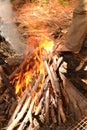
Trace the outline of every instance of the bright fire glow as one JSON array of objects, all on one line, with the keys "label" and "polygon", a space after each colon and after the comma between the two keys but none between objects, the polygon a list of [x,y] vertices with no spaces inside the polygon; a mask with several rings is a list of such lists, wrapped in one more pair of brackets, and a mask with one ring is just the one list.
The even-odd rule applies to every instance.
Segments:
[{"label": "bright fire glow", "polygon": [[[23,95],[23,93],[28,86],[29,88],[29,85],[33,79],[35,75],[36,76],[38,77],[39,74],[43,74],[43,76],[45,72],[44,71],[42,56],[47,55],[51,52],[52,52],[54,43],[53,41],[49,40],[45,39],[47,40],[45,40],[41,42],[40,41],[39,47],[37,47],[31,57],[26,56],[21,69],[20,68],[20,72],[16,74],[14,82],[16,83],[15,86],[15,92],[19,97]],[[41,83],[40,86],[38,87],[41,87]],[[44,82],[44,79],[43,80]]]},{"label": "bright fire glow", "polygon": [[48,54],[49,53],[52,52],[54,43],[52,40],[48,41],[47,39],[45,40],[40,44],[40,48],[44,48]]}]

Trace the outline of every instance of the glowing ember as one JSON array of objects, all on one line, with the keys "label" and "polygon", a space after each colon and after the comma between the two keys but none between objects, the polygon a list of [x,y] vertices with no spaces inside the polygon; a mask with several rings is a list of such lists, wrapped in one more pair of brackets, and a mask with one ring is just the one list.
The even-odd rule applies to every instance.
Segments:
[{"label": "glowing ember", "polygon": [[[20,72],[16,74],[14,82],[16,83],[15,86],[16,86],[15,88],[15,92],[19,97],[22,96],[26,88],[30,86],[29,85],[33,79],[34,77],[38,77],[39,74],[43,74],[43,76],[45,72],[44,71],[42,56],[47,55],[51,52],[52,52],[52,50],[54,43],[53,41],[49,40],[45,39],[47,40],[45,40],[41,42],[40,41],[39,47],[37,47],[31,57],[27,56],[26,56],[22,66]],[[41,87],[41,83],[40,86],[38,87]],[[44,78],[43,81],[44,83]]]}]

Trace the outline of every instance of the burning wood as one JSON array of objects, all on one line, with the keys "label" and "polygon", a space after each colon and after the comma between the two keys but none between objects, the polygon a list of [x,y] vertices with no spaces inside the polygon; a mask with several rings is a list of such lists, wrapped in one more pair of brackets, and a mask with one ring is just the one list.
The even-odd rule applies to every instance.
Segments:
[{"label": "burning wood", "polygon": [[[37,116],[41,114],[44,107],[44,114],[43,118],[45,119],[46,117],[46,123],[48,123],[49,125],[50,119],[50,115],[49,117],[50,112],[52,113],[52,117],[54,118],[55,116],[55,118],[56,119],[52,119],[56,121],[57,120],[56,117],[57,118],[54,113],[56,112],[54,112],[57,106],[58,106],[58,111],[59,110],[63,109],[62,108],[62,104],[60,107],[59,106],[61,103],[58,101],[57,100],[60,96],[61,94],[57,78],[56,76],[57,76],[52,67],[52,64],[49,68],[48,65],[48,64],[46,60],[44,62],[45,67],[47,70],[46,74],[45,72],[44,75],[45,79],[43,84],[41,88],[39,88],[40,84],[41,81],[42,83],[43,76],[41,73],[37,81],[38,82],[36,82],[32,85],[29,86],[23,97],[19,101],[14,113],[11,118],[8,124],[9,125],[7,129],[7,130],[11,130],[17,127],[18,130],[21,130],[25,128],[28,121],[29,122],[31,123],[29,124],[33,124],[35,117],[36,114]],[[52,98],[55,102],[56,106],[55,108],[54,102],[51,102],[51,100]],[[53,106],[52,111],[50,111],[50,109],[51,105]],[[65,122],[65,117],[63,117],[63,122]],[[59,113],[63,113],[63,111],[59,111]],[[19,120],[22,120],[21,124],[19,122],[21,121]],[[34,113],[34,118],[33,116]],[[63,114],[58,114],[61,115]],[[19,124],[20,124],[21,125],[17,125]],[[60,98],[59,100],[61,100]],[[25,114],[26,112],[26,116]],[[58,105],[57,104],[58,102]],[[60,108],[61,106],[61,109]]]},{"label": "burning wood", "polygon": [[[57,55],[53,55],[52,52],[48,53],[46,49],[42,48],[43,46],[42,47],[35,50],[34,54],[33,54],[29,57],[27,54],[26,58],[28,58],[24,60],[23,64],[20,65],[18,69],[17,68],[9,78],[10,79],[12,84],[16,87],[15,90],[17,95],[20,99],[19,100],[16,108],[8,124],[7,130],[22,130],[27,129],[25,130],[30,130],[33,128],[37,128],[39,129],[41,124],[39,123],[50,125],[50,122],[53,121],[54,126],[55,124],[60,125],[61,123],[65,123],[67,119],[66,110],[68,114],[68,106],[71,108],[73,105],[74,110],[71,111],[74,112],[77,117],[79,117],[83,114],[84,114],[83,110],[87,107],[86,99],[77,91],[69,80],[65,77],[63,73],[66,72],[64,69],[67,67],[63,68],[65,64],[63,64],[63,57],[58,57]],[[84,100],[84,104],[82,106],[79,104],[79,100]],[[65,71],[61,72],[63,70]],[[76,106],[78,105],[79,107]],[[78,115],[77,113],[78,110]]]}]

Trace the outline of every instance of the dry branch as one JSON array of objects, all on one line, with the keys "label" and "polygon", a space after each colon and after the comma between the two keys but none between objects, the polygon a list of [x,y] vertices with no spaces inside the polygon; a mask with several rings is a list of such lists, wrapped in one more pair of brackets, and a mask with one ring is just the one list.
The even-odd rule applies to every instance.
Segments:
[{"label": "dry branch", "polygon": [[[44,87],[44,85],[43,85],[39,92],[37,93],[36,94],[32,101],[29,109],[24,119],[18,129],[18,130],[22,130],[25,126],[25,125],[29,120],[32,125],[32,114],[35,102],[40,99],[43,93]],[[47,82],[45,84],[47,84],[48,80],[47,78]]]},{"label": "dry branch", "polygon": [[17,106],[11,118],[10,119],[9,123],[7,124],[10,125],[12,123],[20,110],[27,96],[29,95],[30,87],[32,88],[35,82],[34,79],[31,84],[27,90],[26,90],[24,95],[23,96],[19,101]]},{"label": "dry branch", "polygon": [[12,88],[12,86],[9,81],[3,70],[2,66],[0,66],[0,74],[5,85],[8,89],[9,89],[10,93],[15,100],[16,98],[16,96]]},{"label": "dry branch", "polygon": [[35,114],[36,115],[38,115],[41,111],[44,98],[45,97],[42,97],[36,109]]},{"label": "dry branch", "polygon": [[52,65],[50,68],[48,65],[46,61],[46,59],[44,62],[47,70],[52,84],[54,91],[56,98],[57,96],[58,104],[58,119],[60,124],[62,119],[63,122],[67,121],[66,120],[65,113],[64,113],[62,100],[61,97],[60,84],[59,86],[57,75],[55,71],[53,70]]},{"label": "dry branch", "polygon": [[54,107],[55,106],[51,105],[51,114],[52,120],[54,124],[58,122],[57,121],[55,113]]},{"label": "dry branch", "polygon": [[49,106],[50,98],[49,100],[50,96],[49,87],[46,92],[45,99],[45,113],[46,123],[49,124]]},{"label": "dry branch", "polygon": [[63,57],[62,56],[58,58],[59,57],[55,56],[53,58],[53,64],[52,65],[54,70],[56,71],[60,66],[63,61]]},{"label": "dry branch", "polygon": [[55,99],[51,93],[51,101],[55,108],[57,108],[56,100]]},{"label": "dry branch", "polygon": [[[57,55],[56,57],[52,57],[52,60],[49,60],[54,62],[50,63],[48,63],[46,59],[44,59],[44,65],[46,72],[44,76],[42,75],[44,74],[39,74],[38,79],[36,79],[33,81],[32,82],[28,89],[26,90],[24,95],[18,103],[17,107],[9,123],[7,130],[13,130],[17,125],[17,130],[22,130],[26,128],[27,123],[29,123],[28,130],[30,129],[37,128],[37,126],[40,127],[40,125],[37,119],[38,116],[39,118],[39,120],[43,123],[44,123],[46,119],[46,124],[48,124],[50,123],[50,119],[52,120],[54,125],[55,124],[58,123],[58,124],[65,123],[66,119],[65,111],[63,111],[67,108],[64,109],[64,107],[65,103],[67,107],[67,103],[70,107],[73,107],[72,111],[79,117],[84,113],[83,110],[86,106],[87,107],[86,99],[84,99],[80,93],[76,90],[68,79],[61,73],[63,69],[63,72],[65,72],[66,68],[66,63],[64,64],[61,64],[63,60],[63,56],[58,59]],[[82,103],[83,100],[84,104],[81,106],[79,103],[78,98]],[[42,82],[43,77],[45,77],[42,87],[40,86]],[[59,69],[59,73],[58,73],[60,77],[59,78],[56,72],[56,70],[57,70]],[[63,81],[63,84],[58,81],[61,79],[63,79],[60,81]],[[24,62],[24,65],[21,67],[24,67],[27,63]],[[56,117],[56,113],[57,111],[57,115]],[[51,114],[51,118],[50,118],[50,114]],[[65,68],[63,68],[64,66],[65,65]],[[78,116],[77,114],[78,111]]]},{"label": "dry branch", "polygon": [[[33,82],[31,83],[32,86],[29,86],[29,87],[26,93],[25,94],[22,99],[20,100],[20,103],[18,105],[9,123],[9,125],[7,130],[12,130],[14,127],[16,127],[17,124],[18,124],[18,123],[22,118],[29,106],[30,105],[30,107],[29,110],[31,111],[32,110],[33,105],[30,105],[30,102],[32,97],[32,95],[29,94],[30,87],[33,87],[33,89],[32,89],[32,93],[33,91],[36,91],[40,82],[40,83],[43,77],[43,75],[42,74],[38,77],[38,81],[36,83],[35,86],[33,86],[34,84]],[[22,110],[19,112],[20,109]],[[28,98],[26,99],[26,97]],[[25,101],[25,99],[27,100]],[[24,106],[22,107],[22,105]],[[21,107],[23,108],[21,109]],[[16,117],[16,115],[18,116]],[[25,104],[24,101],[25,101]],[[28,96],[28,97],[27,96]],[[33,103],[32,103],[33,104]],[[19,113],[18,112],[19,112]],[[17,114],[18,114],[18,115]],[[20,115],[21,115],[21,116]],[[16,118],[15,118],[16,117]],[[12,122],[12,123],[11,123]],[[11,123],[11,124],[10,123]]]},{"label": "dry branch", "polygon": [[66,117],[64,112],[63,107],[62,99],[60,98],[58,98],[58,120],[60,125],[63,120],[63,123],[67,122],[66,121]]},{"label": "dry branch", "polygon": [[25,125],[29,120],[32,125],[32,114],[35,102],[40,99],[43,93],[44,88],[45,84],[47,86],[49,79],[47,78],[44,84],[38,93],[37,92],[34,98],[31,103],[30,107],[24,119],[18,129],[18,130],[22,130],[25,126]]},{"label": "dry branch", "polygon": [[11,123],[10,128],[9,126],[7,130],[11,130],[18,125],[18,123],[22,118],[26,112],[28,107],[29,107],[31,99],[31,97],[28,97],[25,102],[21,110],[18,114],[16,119],[13,119],[15,120]]},{"label": "dry branch", "polygon": [[[18,129],[19,130],[23,129],[28,121],[29,120],[32,125],[32,113],[34,108],[35,102],[39,101],[43,93],[45,87],[46,88],[47,86],[49,81],[49,77],[46,78],[44,83],[42,87],[39,92],[35,93],[35,96],[32,100],[32,93],[37,91],[39,85],[42,80],[43,76],[44,75],[40,74],[36,83],[35,82],[36,81],[32,81],[31,85],[29,87],[26,91],[24,95],[20,101],[19,101],[14,113],[9,122],[7,130],[13,130],[13,128],[15,128],[18,124],[20,120],[21,120],[25,113],[26,111],[27,113]],[[41,109],[39,105],[42,105],[40,104],[38,104],[39,112]],[[42,98],[41,102],[42,104],[43,99]],[[35,83],[35,85],[33,84]]]},{"label": "dry branch", "polygon": [[50,67],[48,65],[46,60],[44,60],[44,63],[47,71],[52,84],[52,85],[54,92],[55,93],[59,93],[58,87],[56,86],[54,81],[53,76],[51,72]]}]

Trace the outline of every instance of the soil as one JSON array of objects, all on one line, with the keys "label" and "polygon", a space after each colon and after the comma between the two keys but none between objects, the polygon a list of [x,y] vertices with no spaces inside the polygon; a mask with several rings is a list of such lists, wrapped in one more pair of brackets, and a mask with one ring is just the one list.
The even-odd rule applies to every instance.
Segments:
[{"label": "soil", "polygon": [[[43,39],[52,39],[56,45],[56,43],[65,43],[66,41],[67,33],[72,21],[73,13],[73,11],[79,0],[77,2],[74,0],[67,0],[67,3],[63,3],[63,5],[59,2],[56,0],[53,2],[50,0],[49,2],[45,2],[37,1],[31,3],[27,0],[26,1],[16,0],[12,0],[12,2],[13,8],[16,13],[16,15],[13,21],[17,26],[18,31],[20,32],[22,36],[26,41],[28,45],[28,47],[36,48]],[[85,49],[85,45],[87,40],[85,40],[85,43],[81,51],[78,55],[70,53],[60,54],[64,56],[64,60],[68,63],[68,72],[66,75],[73,83],[80,92],[87,98],[87,54],[87,50]],[[3,88],[3,90],[7,95],[4,97],[2,102],[0,102],[0,128],[6,127],[8,121],[11,115],[8,116],[8,110],[6,113],[2,113],[8,108],[12,108],[10,114],[13,112],[13,108],[15,108],[16,101],[15,100],[10,94],[8,88]],[[10,47],[10,46],[1,36],[0,39],[0,66],[2,66],[6,60],[8,58],[13,56],[13,58],[16,54]],[[72,117],[68,117],[68,119],[67,123],[62,126],[59,127],[61,128],[56,128],[62,130],[67,130],[72,126],[70,125],[74,125],[75,121]],[[84,59],[85,61],[81,69],[77,71],[76,72],[77,65],[78,67],[82,61],[83,63]],[[3,105],[5,105],[5,110],[3,110]],[[3,92],[1,94],[0,92],[0,96],[2,96]],[[8,103],[9,99],[11,101]],[[13,103],[12,107],[11,106],[12,102]],[[46,129],[48,128],[44,128],[42,129]],[[1,87],[0,89],[1,91]]]}]

